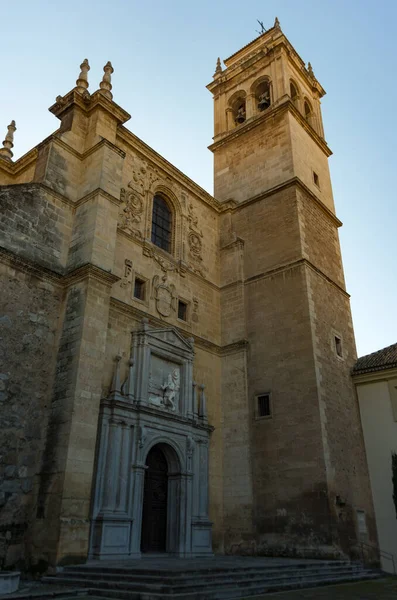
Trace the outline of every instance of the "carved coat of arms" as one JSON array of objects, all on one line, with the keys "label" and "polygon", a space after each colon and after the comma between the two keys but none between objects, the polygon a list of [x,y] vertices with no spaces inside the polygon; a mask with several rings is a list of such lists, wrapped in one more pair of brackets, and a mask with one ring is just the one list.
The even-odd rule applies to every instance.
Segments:
[{"label": "carved coat of arms", "polygon": [[157,274],[153,279],[153,294],[156,304],[156,308],[160,315],[165,317],[169,317],[174,310],[175,312],[175,300],[176,296],[175,291],[175,286],[172,284],[167,284],[164,276],[160,283],[160,278]]}]

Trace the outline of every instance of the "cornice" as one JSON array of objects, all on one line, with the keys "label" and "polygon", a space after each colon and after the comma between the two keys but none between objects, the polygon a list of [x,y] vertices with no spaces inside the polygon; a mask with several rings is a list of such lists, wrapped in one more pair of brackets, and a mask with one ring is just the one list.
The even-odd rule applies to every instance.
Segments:
[{"label": "cornice", "polygon": [[219,348],[219,353],[222,357],[225,356],[243,351],[245,351],[248,347],[249,343],[247,339],[243,339],[230,344],[228,344]]},{"label": "cornice", "polygon": [[219,148],[230,143],[239,137],[244,135],[265,122],[273,119],[277,116],[287,112],[292,112],[310,136],[317,144],[327,157],[331,156],[332,152],[323,138],[322,139],[308,122],[307,122],[296,108],[289,96],[284,96],[275,104],[268,109],[259,114],[253,116],[240,125],[231,130],[218,135],[216,140],[207,148],[214,153]]},{"label": "cornice", "polygon": [[0,262],[10,267],[34,276],[41,279],[46,279],[62,287],[63,273],[41,266],[29,259],[19,256],[3,247],[0,247]]},{"label": "cornice", "polygon": [[83,161],[88,157],[93,154],[104,146],[109,148],[123,158],[125,158],[125,152],[114,144],[105,138],[103,138],[93,146],[84,152],[82,153],[77,150],[68,144],[58,136],[59,134],[59,130],[50,135],[37,146],[38,149],[42,147],[47,145],[52,142],[57,145],[61,147],[81,161]]},{"label": "cornice", "polygon": [[130,119],[131,115],[113,101],[109,100],[99,89],[91,95],[89,93],[81,94],[74,88],[64,96],[59,98],[48,110],[61,120],[66,113],[72,109],[78,109],[88,116],[99,107],[105,111],[121,125]]},{"label": "cornice", "polygon": [[67,288],[86,279],[94,279],[110,287],[115,283],[121,279],[121,278],[92,264],[88,263],[80,267],[79,267],[65,275],[63,283]]},{"label": "cornice", "polygon": [[[139,321],[143,318],[148,318],[150,324],[158,328],[163,328],[166,323],[169,327],[170,324],[161,319],[147,313],[148,312],[128,304],[112,296],[110,302],[112,308],[124,314],[129,315],[135,318]],[[184,329],[178,324],[177,326],[171,325],[185,337],[193,337],[195,346],[205,349],[215,354],[219,354],[219,345],[194,334],[188,329]]]},{"label": "cornice", "polygon": [[57,191],[56,191],[45,183],[32,181],[32,182],[23,183],[7,184],[0,187],[4,188],[11,187],[13,188],[18,187],[39,188],[70,207],[74,210],[97,195],[100,194],[108,199],[112,203],[119,207],[121,203],[121,199],[114,196],[101,188],[97,188],[79,199],[74,201]]},{"label": "cornice", "polygon": [[0,247],[0,262],[22,271],[40,278],[49,280],[61,287],[69,287],[86,279],[95,279],[110,287],[121,278],[92,264],[86,264],[74,270],[67,273],[56,271],[40,265],[29,259],[17,255],[3,247]]},{"label": "cornice", "polygon": [[103,146],[107,147],[116,153],[124,159],[126,155],[126,153],[121,149],[117,146],[108,140],[104,138],[103,139],[86,151],[82,154],[81,155],[81,156],[83,160],[87,157],[94,153]]},{"label": "cornice", "polygon": [[236,236],[236,238],[228,242],[224,245],[220,247],[220,251],[226,250],[231,248],[235,246],[238,247],[243,248],[245,244],[245,240],[240,237]]},{"label": "cornice", "polygon": [[33,164],[37,159],[38,151],[36,147],[29,151],[24,155],[14,162],[0,159],[0,171],[3,171],[10,175],[15,176],[19,175]]},{"label": "cornice", "polygon": [[97,188],[90,192],[72,204],[76,207],[76,208],[80,206],[93,198],[98,195],[100,195],[104,197],[110,202],[118,207],[122,204],[121,199],[114,196],[101,188]]},{"label": "cornice", "polygon": [[75,205],[75,203],[67,197],[60,193],[56,191],[45,183],[37,181],[29,181],[31,182],[17,183],[12,183],[4,185],[1,185],[1,188],[12,188],[14,189],[19,187],[22,188],[37,188],[42,190],[47,193],[52,195],[55,198],[73,208]]},{"label": "cornice", "polygon": [[377,367],[366,369],[361,370],[358,372],[350,371],[355,384],[360,384],[373,383],[381,381],[387,381],[391,379],[397,378],[397,364],[393,364],[386,368],[381,366],[381,368]]},{"label": "cornice", "polygon": [[[286,36],[279,28],[273,27],[247,44],[223,61],[226,67],[207,87],[213,94],[217,94],[217,88],[226,82],[231,80],[242,71],[247,68],[247,63],[252,63],[265,57],[274,54],[275,50],[279,52],[284,50],[289,59],[304,77],[308,86],[322,97],[326,93],[324,89],[315,77],[308,72],[305,63]],[[252,46],[252,52],[247,52],[250,46]],[[241,57],[237,58],[240,53]]]},{"label": "cornice", "polygon": [[246,207],[291,187],[297,186],[311,198],[322,211],[333,223],[338,228],[342,226],[343,224],[336,216],[302,181],[299,177],[296,176],[292,178],[261,193],[238,204],[233,207],[228,206],[226,210],[230,211],[233,213],[242,210]]},{"label": "cornice", "polygon": [[194,195],[215,211],[219,212],[222,204],[192,180],[139,138],[136,136],[124,126],[119,126],[117,135],[122,139],[124,143],[131,147],[135,152],[139,152],[147,161],[151,162],[158,168],[177,181],[188,192]]},{"label": "cornice", "polygon": [[346,297],[350,299],[350,295],[338,284],[306,258],[300,258],[271,269],[250,277],[246,279],[244,283],[249,285],[263,279],[266,279],[289,270],[303,266],[308,267],[334,287]]},{"label": "cornice", "polygon": [[126,412],[150,415],[163,418],[164,420],[168,420],[185,424],[197,429],[210,432],[214,431],[214,427],[208,424],[199,422],[198,420],[186,417],[175,412],[170,413],[165,410],[157,409],[147,404],[136,403],[108,398],[101,398],[101,408],[107,408],[111,410],[115,408]]}]

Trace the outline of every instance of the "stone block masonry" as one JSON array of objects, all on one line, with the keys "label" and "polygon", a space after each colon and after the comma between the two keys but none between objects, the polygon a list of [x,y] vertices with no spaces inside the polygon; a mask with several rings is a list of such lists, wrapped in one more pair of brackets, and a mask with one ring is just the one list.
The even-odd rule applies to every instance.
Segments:
[{"label": "stone block masonry", "polygon": [[[9,138],[0,152],[0,355],[0,565],[41,569],[112,556],[139,557],[142,550],[158,546],[181,557],[212,553],[295,555],[309,550],[317,556],[354,556],[360,538],[356,513],[365,514],[367,526],[366,542],[377,544],[372,502],[358,410],[350,373],[355,357],[354,335],[343,271],[328,163],[331,152],[324,139],[320,107],[324,89],[290,44],[277,23],[220,65],[208,87],[214,96],[215,199],[125,128],[129,115],[112,100],[109,63],[98,91],[88,94],[88,60],[83,61],[77,85],[49,109],[61,123],[58,130],[14,163]],[[157,481],[162,490],[161,512],[157,510],[150,491]],[[162,540],[150,538],[153,519],[161,519]],[[267,414],[260,414],[257,397],[267,396]],[[156,196],[161,197],[162,217],[152,211]],[[161,479],[154,475],[152,459],[160,467]]]}]

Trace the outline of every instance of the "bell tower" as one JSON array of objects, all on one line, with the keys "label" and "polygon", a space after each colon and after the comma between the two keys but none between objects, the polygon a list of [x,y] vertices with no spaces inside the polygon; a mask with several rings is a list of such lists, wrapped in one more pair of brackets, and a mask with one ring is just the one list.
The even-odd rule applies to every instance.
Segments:
[{"label": "bell tower", "polygon": [[325,141],[321,113],[320,100],[326,92],[315,77],[310,62],[307,67],[282,32],[277,18],[274,27],[266,32],[224,61],[226,69],[222,70],[219,58],[213,82],[207,86],[214,96],[214,142],[210,147],[214,154],[215,196],[220,201],[232,199],[238,204],[285,183],[294,177],[298,177],[330,210],[334,209],[327,158],[332,154]]},{"label": "bell tower", "polygon": [[[349,299],[346,291],[338,235],[340,223],[335,213],[328,161],[331,152],[324,138],[320,101],[325,93],[309,62],[307,67],[282,31],[277,17],[274,26],[224,61],[223,70],[219,58],[213,80],[207,87],[214,96],[214,139],[210,148],[214,155],[214,195],[223,205],[221,220],[221,269],[222,345],[230,350],[223,352],[224,488],[225,550],[255,547],[261,554],[294,553],[313,548],[317,555],[352,555],[359,540],[377,543],[373,507],[358,407],[350,374],[356,355]],[[357,515],[365,514],[367,532],[359,531]]]}]

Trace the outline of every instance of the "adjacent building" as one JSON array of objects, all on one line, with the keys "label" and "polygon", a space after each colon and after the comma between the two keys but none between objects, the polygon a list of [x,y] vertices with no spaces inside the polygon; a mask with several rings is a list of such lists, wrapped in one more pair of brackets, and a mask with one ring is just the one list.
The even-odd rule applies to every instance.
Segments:
[{"label": "adjacent building", "polygon": [[385,571],[394,572],[397,565],[397,343],[381,350],[359,358],[353,370],[353,378],[356,386],[359,403],[367,457],[372,488],[382,567]]}]

